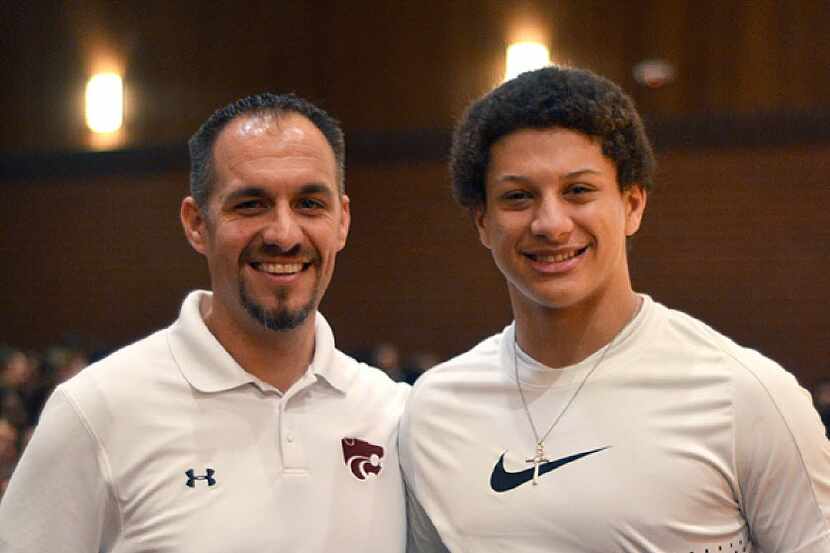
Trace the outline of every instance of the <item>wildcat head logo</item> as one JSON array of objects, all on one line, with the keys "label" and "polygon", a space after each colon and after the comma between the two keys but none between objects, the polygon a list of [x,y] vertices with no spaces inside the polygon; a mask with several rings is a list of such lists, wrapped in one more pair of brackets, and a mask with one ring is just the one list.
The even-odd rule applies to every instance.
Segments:
[{"label": "wildcat head logo", "polygon": [[369,474],[376,478],[382,470],[381,460],[385,452],[383,448],[355,438],[343,438],[341,441],[345,463],[355,477],[360,480],[365,480]]}]

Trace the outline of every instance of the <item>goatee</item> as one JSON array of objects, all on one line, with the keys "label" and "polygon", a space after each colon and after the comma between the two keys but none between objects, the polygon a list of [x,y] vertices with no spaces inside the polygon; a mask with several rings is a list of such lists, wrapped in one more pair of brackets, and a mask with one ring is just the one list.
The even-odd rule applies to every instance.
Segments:
[{"label": "goatee", "polygon": [[[293,311],[283,307],[279,307],[273,310],[268,310],[250,298],[245,287],[244,282],[240,281],[239,290],[239,294],[241,303],[249,315],[269,330],[282,332],[292,330],[296,328],[306,321],[311,312],[315,310],[313,299],[307,304],[301,308]],[[285,293],[280,291],[277,298],[281,304],[285,299]]]}]

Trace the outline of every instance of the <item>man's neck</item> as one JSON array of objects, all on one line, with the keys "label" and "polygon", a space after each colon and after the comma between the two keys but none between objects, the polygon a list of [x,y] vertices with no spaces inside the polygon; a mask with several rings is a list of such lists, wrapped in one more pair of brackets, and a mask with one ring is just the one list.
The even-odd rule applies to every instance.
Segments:
[{"label": "man's neck", "polygon": [[631,291],[615,302],[601,301],[585,301],[579,305],[560,309],[535,307],[524,309],[514,307],[514,314],[516,321],[517,340],[521,348],[534,359],[547,366],[557,368],[572,365],[581,361],[611,342],[617,335],[634,317],[638,311],[643,298]]},{"label": "man's neck", "polygon": [[286,331],[273,331],[252,320],[246,325],[233,324],[228,317],[218,315],[211,305],[211,299],[204,299],[200,308],[201,313],[207,327],[219,342],[240,366],[246,371],[283,392],[287,391],[305,373],[313,358],[315,345],[315,323],[313,313],[297,328]]}]

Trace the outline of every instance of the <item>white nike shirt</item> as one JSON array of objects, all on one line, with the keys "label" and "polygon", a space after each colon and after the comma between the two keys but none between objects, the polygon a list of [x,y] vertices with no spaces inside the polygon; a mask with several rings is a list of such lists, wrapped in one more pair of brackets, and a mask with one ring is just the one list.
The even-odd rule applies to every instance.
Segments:
[{"label": "white nike shirt", "polygon": [[[699,321],[645,298],[641,312],[624,330],[545,442],[546,464],[541,465],[539,485],[533,486],[530,459],[534,454],[534,439],[514,381],[513,325],[460,356],[426,373],[417,383],[402,421],[399,450],[410,494],[410,550],[497,553],[505,551],[575,553],[644,552],[687,553],[778,552],[823,553],[830,551],[830,446],[810,398],[790,374],[756,352],[737,345]],[[601,350],[575,366],[552,370],[519,353],[519,374],[536,427],[544,433],[602,354]]]}]

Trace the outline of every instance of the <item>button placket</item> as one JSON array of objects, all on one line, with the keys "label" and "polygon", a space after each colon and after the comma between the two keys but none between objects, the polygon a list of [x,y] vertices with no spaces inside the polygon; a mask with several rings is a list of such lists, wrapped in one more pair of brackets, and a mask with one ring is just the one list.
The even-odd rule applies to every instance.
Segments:
[{"label": "button placket", "polygon": [[312,382],[303,382],[304,386],[291,390],[283,398],[280,404],[280,433],[281,447],[283,454],[283,466],[286,471],[295,471],[304,472],[308,470],[306,455],[302,443],[299,422],[300,418],[304,416],[304,407],[307,397],[308,387]]}]

